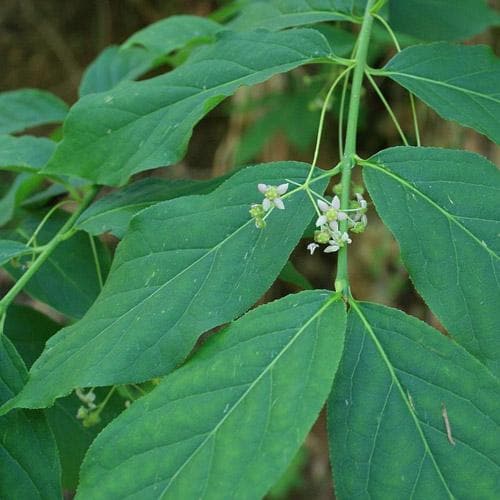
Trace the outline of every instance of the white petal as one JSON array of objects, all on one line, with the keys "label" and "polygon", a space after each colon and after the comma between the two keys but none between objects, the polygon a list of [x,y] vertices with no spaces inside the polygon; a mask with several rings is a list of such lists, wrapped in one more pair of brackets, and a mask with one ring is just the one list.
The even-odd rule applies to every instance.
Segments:
[{"label": "white petal", "polygon": [[346,213],[339,211],[337,214],[338,221],[339,220],[346,220],[348,217]]},{"label": "white petal", "polygon": [[271,201],[269,199],[265,198],[262,203],[263,208],[266,212],[267,211],[271,208]]},{"label": "white petal", "polygon": [[263,194],[265,194],[268,188],[267,184],[259,183],[258,186],[257,186],[259,191]]},{"label": "white petal", "polygon": [[331,253],[335,252],[339,250],[339,246],[335,244],[336,245],[331,245],[327,247],[324,249],[324,253]]},{"label": "white petal", "polygon": [[318,207],[319,207],[321,211],[325,212],[331,208],[330,205],[322,200],[317,199],[319,200],[317,200]]},{"label": "white petal", "polygon": [[355,195],[359,203],[360,201],[360,204],[363,199],[364,201],[363,197],[360,193],[355,193]]},{"label": "white petal", "polygon": [[338,210],[340,207],[340,200],[338,196],[336,195],[335,195],[332,201],[332,207]]},{"label": "white petal", "polygon": [[281,198],[277,198],[273,200],[273,202],[276,208],[283,210],[285,209],[284,203],[283,202]]},{"label": "white petal", "polygon": [[316,222],[316,226],[319,227],[326,224],[327,223],[327,219],[326,216],[322,215],[320,216],[319,216]]},{"label": "white petal", "polygon": [[335,232],[338,232],[339,228],[338,223],[337,221],[331,221],[329,225],[331,229]]},{"label": "white petal", "polygon": [[282,184],[277,187],[277,191],[279,195],[282,195],[286,193],[289,187],[289,184],[287,183],[283,184]]}]

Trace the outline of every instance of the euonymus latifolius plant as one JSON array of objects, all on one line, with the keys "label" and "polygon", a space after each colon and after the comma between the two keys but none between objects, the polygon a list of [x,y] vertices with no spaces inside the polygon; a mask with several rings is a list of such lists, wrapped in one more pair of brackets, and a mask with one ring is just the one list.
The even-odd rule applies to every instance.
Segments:
[{"label": "euonymus latifolius plant", "polygon": [[[133,34],[122,46],[107,48],[84,73],[78,101],[71,107],[45,91],[23,90],[0,93],[0,167],[17,175],[1,202],[0,262],[15,282],[0,301],[1,337],[0,497],[7,499],[60,498],[63,487],[83,499],[161,498],[182,499],[262,498],[284,474],[326,402],[331,463],[337,498],[494,499],[500,494],[500,293],[499,289],[500,175],[493,163],[475,153],[421,145],[417,112],[426,105],[442,116],[500,142],[500,63],[488,46],[460,44],[499,20],[486,1],[273,0],[229,3],[211,18],[174,15]],[[223,177],[202,181],[133,178],[134,174],[179,162],[185,155],[194,126],[218,104],[244,86],[251,86],[303,66],[301,77],[320,80],[316,148],[311,164],[287,160],[238,168]],[[448,335],[396,309],[357,300],[351,293],[348,268],[349,249],[363,244],[363,233],[375,209],[393,234],[415,288],[441,322]],[[297,245],[307,249],[308,260],[329,256],[336,271],[329,289],[308,290],[255,306],[284,268],[298,279],[288,260]],[[356,143],[364,87],[374,87],[403,142],[362,158]],[[407,97],[413,125],[403,127],[379,87],[384,78],[398,83]],[[22,291],[65,316],[65,327],[15,300]],[[371,65],[370,49],[384,37],[393,44],[395,56],[382,65]],[[321,143],[338,140],[340,154],[326,170],[316,167]],[[21,134],[36,125],[63,123],[48,139]],[[332,100],[338,113],[338,137],[322,133]],[[121,240],[112,259],[100,236],[108,231]],[[353,183],[351,175],[362,170],[363,185]],[[288,112],[285,99],[277,116]]]}]

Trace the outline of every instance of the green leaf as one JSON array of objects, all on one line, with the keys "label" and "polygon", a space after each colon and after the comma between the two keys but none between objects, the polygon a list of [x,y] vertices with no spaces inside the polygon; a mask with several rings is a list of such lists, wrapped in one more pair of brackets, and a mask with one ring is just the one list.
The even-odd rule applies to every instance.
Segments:
[{"label": "green leaf", "polygon": [[355,21],[351,13],[352,2],[333,0],[267,0],[265,1],[254,1],[249,3],[242,8],[240,15],[228,23],[227,27],[232,30],[238,31],[260,29],[266,29],[272,31],[276,31],[292,27],[329,21]]},{"label": "green leaf", "polygon": [[89,94],[108,91],[124,81],[134,80],[152,68],[154,62],[155,56],[145,50],[138,48],[121,49],[117,46],[109,46],[101,52],[97,58],[90,64],[84,73],[79,88],[79,93],[80,97]]},{"label": "green leaf", "polygon": [[[343,358],[338,370],[329,404],[329,436],[337,498],[413,498],[420,499],[479,498],[494,498],[499,490],[500,424],[498,408],[499,382],[483,365],[452,341],[424,323],[397,310],[366,303],[355,305],[349,314]],[[450,431],[448,437],[443,414],[447,415]]]},{"label": "green leaf", "polygon": [[[8,415],[0,417],[0,460],[1,466],[0,497],[5,499],[28,500],[38,498],[50,500],[55,499],[60,499],[62,495],[60,483],[60,468],[57,448],[52,434],[44,416],[41,411],[30,411],[16,410]],[[3,334],[0,338],[0,403],[5,402],[16,394],[22,387],[27,375],[26,370],[21,359],[8,339]]]},{"label": "green leaf", "polygon": [[22,173],[15,178],[8,190],[0,201],[0,226],[4,225],[14,217],[16,210],[27,197],[41,185],[44,180],[42,176],[26,173]]},{"label": "green leaf", "polygon": [[0,169],[19,170],[25,170],[35,172],[45,165],[55,149],[56,144],[49,139],[29,136],[15,137],[7,135],[0,135]]},{"label": "green leaf", "polygon": [[[161,203],[141,212],[132,220],[127,233],[118,248],[108,279],[100,296],[81,321],[62,330],[48,341],[46,350],[32,368],[29,381],[21,395],[12,405],[39,407],[50,405],[56,397],[67,394],[73,388],[143,381],[168,373],[177,367],[188,355],[200,334],[235,318],[257,301],[278,275],[315,211],[304,191],[299,191],[285,200],[286,210],[273,210],[268,218],[267,228],[258,230],[248,212],[251,203],[262,199],[256,183],[279,184],[286,178],[296,182],[304,182],[309,165],[292,162],[280,162],[246,168],[237,173],[211,194],[185,197]],[[318,189],[322,190],[327,186],[324,179]]]},{"label": "green leaf", "polygon": [[22,89],[18,90],[0,93],[0,134],[20,132],[26,129],[41,125],[61,122],[65,119],[68,109],[67,105],[61,100],[49,92],[35,89]]},{"label": "green leaf", "polygon": [[386,66],[383,73],[403,86],[420,98],[445,119],[456,121],[465,126],[471,127],[487,136],[495,142],[500,143],[500,98],[498,82],[500,78],[500,61],[487,46],[459,46],[444,42],[410,47],[397,54]]},{"label": "green leaf", "polygon": [[44,172],[72,175],[90,179],[98,183],[115,185],[123,183],[134,173],[156,167],[169,165],[181,159],[184,154],[194,125],[225,97],[234,93],[239,87],[263,82],[275,74],[285,72],[304,64],[320,61],[331,56],[331,49],[323,36],[314,30],[295,30],[281,33],[258,32],[246,33],[223,33],[215,44],[200,49],[183,65],[165,75],[139,82],[125,82],[108,92],[84,97],[72,108],[64,125],[64,137]]},{"label": "green leaf", "polygon": [[500,174],[494,165],[484,158],[470,152],[430,148],[399,147],[385,150],[372,158],[380,164],[368,164],[364,170],[365,182],[380,215],[400,244],[403,260],[417,289],[456,341],[490,367],[496,374],[500,374],[500,345],[498,334],[500,330],[500,298],[498,287],[500,245],[498,235],[500,231]]},{"label": "green leaf", "polygon": [[83,465],[77,498],[190,498],[217,499],[227,497],[229,491],[232,498],[262,498],[286,469],[318,415],[329,392],[342,352],[345,324],[344,306],[328,292],[318,290],[290,296],[255,309],[209,340],[186,365],[169,376],[156,389],[136,403],[102,432],[91,447]]},{"label": "green leaf", "polygon": [[309,290],[314,289],[308,279],[301,274],[296,268],[291,261],[288,261],[283,268],[279,275],[279,279],[286,282],[294,285],[305,290]]},{"label": "green leaf", "polygon": [[201,17],[185,15],[179,15],[166,18],[156,22],[137,32],[127,39],[122,45],[123,50],[131,47],[135,45],[139,45],[145,48],[149,52],[158,56],[165,55],[183,47],[189,43],[201,39],[208,39],[212,37],[224,27],[212,20]]},{"label": "green leaf", "polygon": [[490,9],[486,0],[437,0],[390,0],[389,5],[389,19],[392,28],[397,31],[409,34],[423,40],[463,40],[480,33],[493,24],[498,24],[500,18],[497,13]]},{"label": "green leaf", "polygon": [[24,244],[17,241],[9,240],[5,240],[1,239],[0,242],[0,266],[2,266],[8,262],[12,259],[23,255],[29,253],[31,253],[31,249]]},{"label": "green leaf", "polygon": [[168,180],[157,178],[148,178],[135,182],[104,197],[95,202],[86,210],[82,214],[76,223],[76,227],[95,235],[109,231],[117,237],[122,238],[132,217],[142,210],[160,202],[192,194],[203,194],[211,192],[223,182],[227,177],[226,176],[204,181],[180,180]]},{"label": "green leaf", "polygon": [[12,342],[21,356],[27,367],[30,368],[43,350],[46,342],[61,326],[45,315],[29,307],[17,305],[10,305],[7,311],[4,328],[4,332]]},{"label": "green leaf", "polygon": [[[38,300],[49,305],[58,311],[72,318],[80,318],[95,300],[100,290],[100,286],[95,261],[90,242],[89,235],[83,232],[79,232],[60,244],[47,260],[30,280],[23,290]],[[39,245],[47,243],[57,232],[66,220],[67,216],[57,211],[49,220],[40,231],[37,241]],[[109,258],[102,244],[96,239],[96,244],[103,276],[105,277],[109,268]],[[41,213],[27,221],[17,230],[28,238],[40,221]],[[19,279],[31,260],[31,256],[21,258],[19,267],[8,266],[7,270],[15,279]]]}]

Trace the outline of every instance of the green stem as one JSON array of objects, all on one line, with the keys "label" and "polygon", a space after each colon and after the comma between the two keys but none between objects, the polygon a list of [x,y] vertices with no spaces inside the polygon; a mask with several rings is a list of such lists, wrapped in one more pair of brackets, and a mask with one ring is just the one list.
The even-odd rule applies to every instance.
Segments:
[{"label": "green stem", "polygon": [[[356,151],[356,143],[359,112],[363,79],[366,67],[366,63],[371,30],[373,22],[373,17],[371,10],[375,4],[375,0],[368,0],[365,11],[361,28],[358,39],[358,49],[356,55],[356,61],[354,71],[350,98],[344,155],[342,161],[342,171],[341,182],[342,186],[341,201],[341,209],[348,209],[350,201],[351,170],[354,165],[354,158]],[[337,273],[335,284],[336,291],[341,292],[347,297],[349,293],[347,246],[343,246],[339,251]],[[345,220],[340,222],[340,230],[343,232],[347,231],[348,220]]]},{"label": "green stem", "polygon": [[38,235],[41,230],[53,214],[56,211],[65,204],[71,203],[75,202],[72,200],[63,200],[52,207],[43,218],[39,224],[26,244],[28,246],[35,242]]},{"label": "green stem", "polygon": [[46,261],[61,242],[68,238],[75,222],[83,211],[93,199],[96,193],[96,188],[92,187],[83,198],[82,203],[74,213],[69,218],[58,232],[48,244],[44,246],[44,249],[24,274],[20,278],[9,291],[0,301],[0,317],[3,315],[8,307],[42,265]]}]

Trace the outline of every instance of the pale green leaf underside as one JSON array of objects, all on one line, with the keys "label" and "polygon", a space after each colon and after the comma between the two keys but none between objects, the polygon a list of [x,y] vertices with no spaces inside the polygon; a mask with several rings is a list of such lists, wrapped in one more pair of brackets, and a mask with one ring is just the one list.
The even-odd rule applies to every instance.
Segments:
[{"label": "pale green leaf underside", "polygon": [[128,232],[118,248],[109,277],[101,294],[83,319],[74,325],[66,328],[50,339],[44,352],[32,368],[29,381],[19,398],[11,404],[26,407],[43,407],[76,387],[95,386],[142,381],[170,372],[183,361],[200,335],[209,329],[231,320],[248,309],[267,289],[278,275],[315,212],[303,190],[286,199],[286,210],[273,210],[264,231],[257,229],[248,213],[250,204],[262,200],[256,183],[280,184],[286,178],[298,182],[304,182],[309,165],[292,162],[280,162],[247,168],[237,173],[210,195],[185,197],[161,203],[143,211],[131,221]]},{"label": "pale green leaf underside", "polygon": [[45,165],[54,151],[56,144],[49,139],[29,136],[16,137],[7,135],[0,135],[0,169],[19,170],[24,170],[36,172]]},{"label": "pale green leaf underside", "polygon": [[[58,454],[55,442],[42,411],[31,411],[17,410],[7,415],[0,417],[0,497],[4,499],[29,500],[37,498],[49,500],[56,500],[61,498],[62,494],[60,484],[60,468]],[[21,359],[8,339],[3,334],[0,338],[0,403],[5,402],[20,390],[26,378],[26,370]]]},{"label": "pale green leaf underside", "polygon": [[152,68],[154,62],[155,56],[143,49],[134,47],[120,50],[119,46],[109,46],[101,52],[97,58],[88,66],[83,75],[79,88],[79,95],[84,96],[89,94],[108,91],[123,81],[133,80]]},{"label": "pale green leaf underside", "polygon": [[65,119],[68,109],[67,105],[61,100],[49,92],[33,89],[21,89],[18,90],[0,93],[0,134],[20,132],[28,128],[46,124],[62,122]]},{"label": "pale green leaf underside", "polygon": [[211,20],[202,17],[185,15],[171,16],[156,22],[135,33],[122,44],[122,51],[135,45],[140,45],[152,53],[158,55],[166,55],[173,51],[181,48],[194,40],[212,37],[223,28],[221,25]]},{"label": "pale green leaf underside", "polygon": [[86,210],[82,214],[76,223],[76,227],[95,235],[110,232],[116,236],[122,238],[132,217],[142,210],[162,201],[193,194],[205,194],[211,192],[223,182],[227,177],[226,176],[205,181],[179,180],[167,180],[159,178],[147,178],[131,184],[104,197],[95,202]]},{"label": "pale green leaf underside", "polygon": [[[419,500],[457,498],[493,498],[500,489],[500,425],[498,409],[499,383],[484,366],[451,340],[425,324],[397,310],[373,304],[359,304],[359,314],[353,309],[349,314],[344,355],[338,371],[329,405],[329,435],[337,496],[340,500],[353,498],[366,499],[411,498]],[[448,417],[453,443],[448,439],[443,412],[443,404]]]},{"label": "pale green leaf underside", "polygon": [[242,499],[261,498],[285,470],[316,418],[329,392],[342,352],[345,324],[344,306],[341,301],[333,302],[331,293],[318,290],[297,294],[257,308],[232,324],[223,333],[217,334],[183,367],[166,378],[156,390],[136,403],[99,435],[89,452],[82,468],[78,498],[203,499],[237,498]]},{"label": "pale green leaf underside", "polygon": [[24,244],[17,241],[9,240],[0,240],[0,266],[2,266],[8,262],[12,259],[31,252],[30,248]]},{"label": "pale green leaf underside", "polygon": [[165,75],[139,82],[125,82],[108,92],[86,96],[72,108],[64,125],[64,138],[45,169],[47,173],[67,174],[90,179],[98,183],[115,185],[125,182],[131,174],[154,167],[170,165],[182,158],[194,126],[201,118],[225,97],[230,95],[243,85],[252,85],[266,80],[275,74],[287,71],[304,64],[321,60],[331,55],[331,49],[323,36],[318,31],[302,29],[278,33],[262,32],[238,33],[223,33],[217,42],[198,51],[183,65]]},{"label": "pale green leaf underside", "polygon": [[382,166],[365,167],[364,174],[366,184],[379,213],[399,242],[403,260],[417,289],[456,341],[477,357],[499,376],[500,372],[500,296],[499,291],[500,255],[500,172],[485,158],[469,152],[431,148],[412,148],[401,147],[385,150],[372,158]]},{"label": "pale green leaf underside", "polygon": [[487,46],[463,46],[444,43],[439,43],[409,47],[398,54],[385,66],[384,73],[416,95],[446,119],[457,121],[461,124],[475,129],[500,144],[500,61]]},{"label": "pale green leaf underside", "polygon": [[462,40],[480,33],[493,24],[498,24],[500,17],[488,7],[487,0],[398,0],[389,0],[389,20],[392,28],[397,31],[411,35],[423,40]]}]

